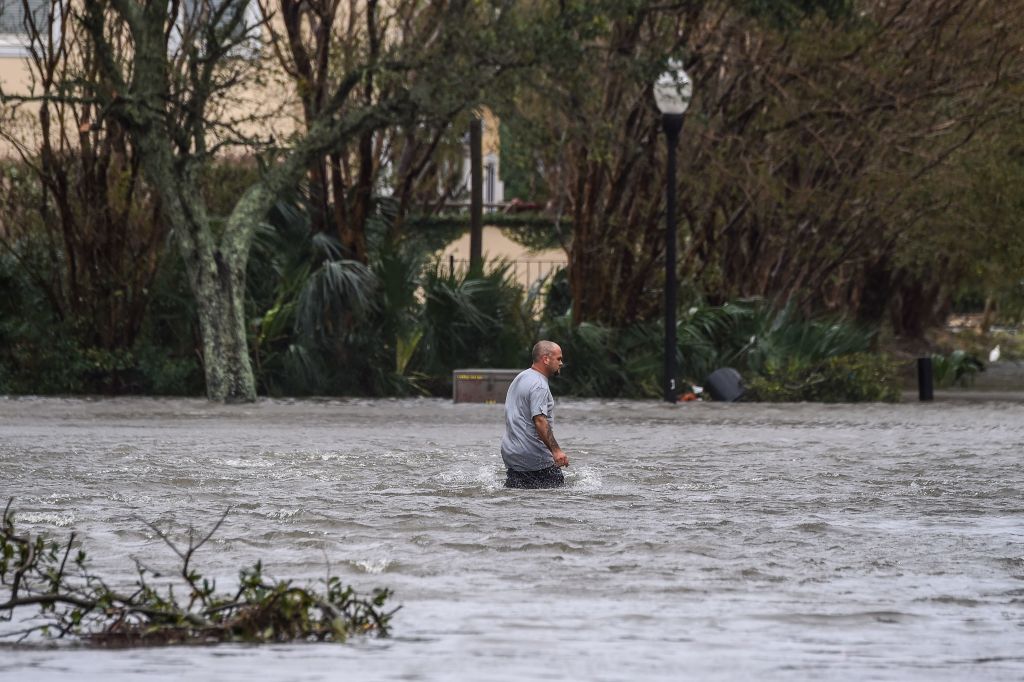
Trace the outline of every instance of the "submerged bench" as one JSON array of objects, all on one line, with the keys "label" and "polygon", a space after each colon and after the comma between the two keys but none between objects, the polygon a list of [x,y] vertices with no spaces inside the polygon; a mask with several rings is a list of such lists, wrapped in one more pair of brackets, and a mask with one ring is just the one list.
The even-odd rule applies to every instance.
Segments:
[{"label": "submerged bench", "polygon": [[516,369],[455,369],[453,373],[453,401],[457,403],[463,402],[478,403],[503,403],[508,389],[512,381],[522,370]]}]

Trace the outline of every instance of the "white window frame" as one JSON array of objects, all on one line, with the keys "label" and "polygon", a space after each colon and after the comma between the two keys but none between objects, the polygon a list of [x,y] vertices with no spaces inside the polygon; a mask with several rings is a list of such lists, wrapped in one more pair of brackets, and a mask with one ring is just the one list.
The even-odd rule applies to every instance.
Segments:
[{"label": "white window frame", "polygon": [[29,56],[29,44],[27,38],[19,34],[2,33],[0,36],[0,58],[21,57]]},{"label": "white window frame", "polygon": [[[27,31],[12,33],[0,33],[0,58],[22,58],[30,56],[30,37]],[[4,8],[14,5],[20,6],[22,0],[0,0]],[[50,23],[49,30],[59,33],[55,38],[59,37],[60,21]],[[42,9],[49,9],[55,7],[50,0],[43,0],[40,4]],[[63,9],[62,5],[58,5],[57,9]]]}]

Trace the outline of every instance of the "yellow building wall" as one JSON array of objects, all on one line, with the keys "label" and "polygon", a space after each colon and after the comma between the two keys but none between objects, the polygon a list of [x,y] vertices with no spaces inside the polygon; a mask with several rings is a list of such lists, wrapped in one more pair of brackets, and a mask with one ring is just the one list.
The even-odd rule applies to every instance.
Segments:
[{"label": "yellow building wall", "polygon": [[[482,251],[485,262],[496,260],[514,261],[511,273],[517,282],[528,289],[540,279],[553,275],[555,271],[567,264],[567,258],[564,250],[560,249],[533,251],[505,236],[499,228],[491,226],[485,226],[482,231]],[[458,268],[467,266],[470,254],[470,236],[468,232],[450,244],[441,253],[442,264],[453,262]]]},{"label": "yellow building wall", "polygon": [[[0,89],[5,95],[12,94],[20,94],[29,92],[31,81],[31,75],[24,57],[9,56],[6,50],[0,53]],[[13,118],[4,111],[0,111],[0,156],[11,156],[15,151],[14,147],[9,140],[5,139],[6,134],[14,133],[17,124]],[[24,120],[24,125],[30,125],[35,116],[36,106],[23,107],[23,111],[17,118]],[[0,105],[6,110],[10,105]]]}]

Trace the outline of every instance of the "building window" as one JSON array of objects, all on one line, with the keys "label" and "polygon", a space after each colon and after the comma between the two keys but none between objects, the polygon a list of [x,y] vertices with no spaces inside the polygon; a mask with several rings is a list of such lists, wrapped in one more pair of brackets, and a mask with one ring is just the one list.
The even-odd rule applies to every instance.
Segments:
[{"label": "building window", "polygon": [[31,31],[30,26],[34,25],[40,34],[46,34],[49,28],[48,23],[48,15],[51,5],[51,0],[29,0],[27,4],[29,12],[26,14],[26,3],[22,0],[0,0],[0,57],[19,56],[27,55],[30,42]]},{"label": "building window", "polygon": [[211,21],[216,21],[216,27],[222,30],[230,28],[231,34],[220,39],[226,42],[235,43],[228,53],[231,57],[254,58],[259,57],[261,16],[258,4],[253,0],[183,0],[170,39],[171,51],[176,51],[186,39],[201,42]]},{"label": "building window", "polygon": [[486,212],[493,213],[498,211],[498,206],[504,202],[504,187],[500,177],[500,161],[496,154],[490,152],[483,160],[483,202],[486,207]]},{"label": "building window", "polygon": [[484,185],[484,204],[488,206],[487,212],[494,212],[494,205],[496,202],[495,191],[496,169],[494,162],[485,164]]}]

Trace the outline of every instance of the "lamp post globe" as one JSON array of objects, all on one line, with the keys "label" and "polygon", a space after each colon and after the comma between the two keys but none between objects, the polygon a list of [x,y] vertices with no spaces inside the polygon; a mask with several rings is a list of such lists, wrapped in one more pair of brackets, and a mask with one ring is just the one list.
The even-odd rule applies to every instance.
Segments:
[{"label": "lamp post globe", "polygon": [[692,81],[677,60],[669,60],[666,71],[659,76],[653,87],[655,102],[662,115],[662,124],[667,138],[668,156],[666,179],[666,242],[665,265],[665,301],[664,400],[674,403],[677,399],[676,375],[677,371],[676,356],[677,350],[676,325],[677,292],[676,269],[676,150],[685,112],[689,106],[692,95]]},{"label": "lamp post globe", "polygon": [[665,115],[681,115],[686,113],[692,97],[692,81],[678,60],[669,60],[667,70],[660,75],[654,85],[653,91],[656,104],[660,112]]}]

